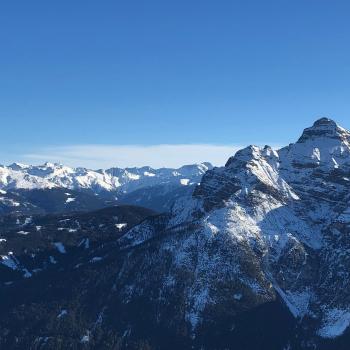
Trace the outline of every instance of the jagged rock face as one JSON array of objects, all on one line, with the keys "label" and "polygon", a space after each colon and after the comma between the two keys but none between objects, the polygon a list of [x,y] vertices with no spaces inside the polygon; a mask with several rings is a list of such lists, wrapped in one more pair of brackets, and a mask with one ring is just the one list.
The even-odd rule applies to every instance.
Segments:
[{"label": "jagged rock face", "polygon": [[[72,318],[68,324],[75,331],[68,336],[61,333],[45,341],[44,334],[58,334],[57,307],[50,301],[41,302],[34,296],[30,299],[32,308],[55,309],[55,316],[39,315],[35,324],[24,331],[17,343],[28,347],[34,344],[53,349],[64,343],[66,347],[133,349],[277,349],[347,349],[349,343],[350,307],[349,276],[350,264],[350,133],[331,120],[323,118],[307,129],[296,143],[276,151],[267,145],[263,148],[250,146],[238,152],[228,160],[225,166],[207,171],[192,195],[179,197],[169,214],[150,217],[128,231],[115,241],[102,247],[103,254],[96,248],[94,253],[105,258],[100,264],[79,267],[79,274],[66,267],[66,273],[76,279],[74,293],[71,286],[65,285],[67,297],[59,303],[61,308],[78,316],[84,327],[80,330]],[[17,318],[6,313],[0,324],[0,329],[9,330]],[[62,289],[62,283],[51,281],[44,295],[54,294]],[[17,305],[13,313],[22,321],[31,317]],[[13,335],[6,336],[3,330],[3,344],[14,344]],[[92,311],[88,304],[90,300],[97,300]],[[89,341],[81,345],[84,334],[88,334]],[[96,289],[102,296],[96,296]]]},{"label": "jagged rock face", "polygon": [[[350,133],[331,120],[324,118],[315,122],[312,127],[305,130],[298,142],[276,152],[267,146],[262,149],[252,146],[238,152],[221,168],[215,168],[207,172],[191,198],[177,202],[174,207],[172,215],[165,224],[166,228],[158,229],[156,225],[145,224],[137,227],[119,240],[129,251],[129,260],[146,246],[156,246],[157,255],[150,258],[154,265],[166,260],[169,267],[159,275],[164,279],[161,293],[172,293],[173,287],[183,283],[182,293],[184,300],[183,317],[189,324],[193,338],[212,320],[218,320],[225,314],[234,317],[247,310],[278,300],[283,303],[308,335],[309,344],[320,342],[319,338],[334,338],[343,334],[350,323],[350,294],[347,290],[349,285],[350,243],[349,235],[350,221]],[[139,290],[144,290],[143,282],[136,279],[132,296],[136,298]],[[150,263],[144,261],[145,269],[153,270]],[[289,339],[284,346],[293,345],[293,340]],[[158,274],[156,283],[160,283]],[[169,286],[166,281],[172,281]]]}]

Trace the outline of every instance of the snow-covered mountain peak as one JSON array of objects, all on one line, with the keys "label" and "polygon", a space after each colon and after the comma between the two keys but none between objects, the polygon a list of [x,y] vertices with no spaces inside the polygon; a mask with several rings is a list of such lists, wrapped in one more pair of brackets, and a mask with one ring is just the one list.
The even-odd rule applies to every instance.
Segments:
[{"label": "snow-covered mountain peak", "polygon": [[340,126],[333,120],[326,118],[321,118],[314,122],[312,126],[304,130],[301,137],[295,142],[277,151],[267,145],[262,148],[257,146],[251,145],[236,152],[226,163],[225,167],[245,167],[249,164],[267,162],[272,168],[277,169],[280,167],[288,171],[292,169],[308,169],[319,167],[323,169],[332,169],[339,168],[340,165],[350,167],[350,132]]},{"label": "snow-covered mountain peak", "polygon": [[312,127],[314,129],[320,129],[333,130],[338,128],[339,127],[337,123],[334,120],[327,117],[324,117],[317,119],[314,123]]},{"label": "snow-covered mountain peak", "polygon": [[207,171],[213,168],[213,167],[210,163],[206,162],[202,163],[199,163],[187,165],[185,165],[176,170],[179,170],[177,171],[184,175],[189,174],[195,173],[203,175],[201,174],[203,174]]},{"label": "snow-covered mountain peak", "polygon": [[21,170],[29,168],[29,165],[28,165],[21,163],[15,162],[11,164],[7,167],[13,170]]},{"label": "snow-covered mountain peak", "polygon": [[238,169],[246,168],[250,169],[255,173],[254,169],[263,167],[266,171],[268,167],[270,167],[275,170],[278,168],[278,161],[279,157],[277,152],[270,146],[266,145],[262,148],[257,146],[251,145],[247,147],[236,152],[234,156],[230,157],[225,166],[225,168],[230,168],[230,167]]},{"label": "snow-covered mountain peak", "polygon": [[225,166],[228,167],[236,162],[248,162],[254,159],[258,160],[261,156],[261,149],[257,146],[253,145],[249,145],[249,146],[240,150],[236,152],[234,156],[230,157]]},{"label": "snow-covered mountain peak", "polygon": [[40,167],[50,168],[54,168],[58,166],[60,166],[60,164],[58,163],[47,162],[49,161],[45,162],[44,164],[40,165]]},{"label": "snow-covered mountain peak", "polygon": [[288,169],[291,167],[306,168],[312,168],[319,167],[329,169],[339,168],[340,165],[346,166],[350,166],[350,132],[338,125],[333,120],[326,118],[321,118],[314,123],[312,127],[306,128],[297,142],[281,149],[278,151],[280,159],[284,167]]},{"label": "snow-covered mountain peak", "polygon": [[314,140],[328,138],[332,138],[337,139],[343,141],[349,140],[350,132],[345,129],[339,126],[336,122],[331,119],[327,118],[321,118],[314,122],[313,126],[305,129],[303,133],[298,142],[306,142],[310,140]]}]

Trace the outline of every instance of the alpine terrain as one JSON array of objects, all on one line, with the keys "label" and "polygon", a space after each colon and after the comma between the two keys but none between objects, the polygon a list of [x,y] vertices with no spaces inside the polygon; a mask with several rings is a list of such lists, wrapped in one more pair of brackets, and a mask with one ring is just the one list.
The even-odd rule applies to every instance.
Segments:
[{"label": "alpine terrain", "polygon": [[169,210],[176,198],[193,191],[193,187],[198,184],[203,174],[213,166],[209,163],[186,165],[176,169],[167,168],[155,169],[150,167],[134,168],[112,168],[105,170],[92,170],[84,168],[74,168],[48,162],[42,165],[35,166],[16,163],[6,166],[0,166],[0,213],[26,214],[69,212],[73,211],[92,210],[116,204],[135,204],[147,207],[161,212]]},{"label": "alpine terrain", "polygon": [[[55,188],[67,192],[66,198],[73,198],[74,193],[94,193],[101,197],[111,191],[115,197],[133,193],[126,202],[134,205],[105,206],[67,211],[40,211],[30,210],[30,214],[5,212],[0,218],[0,349],[242,349],[296,350],[317,349],[344,350],[350,347],[350,132],[324,117],[305,130],[296,142],[278,150],[250,146],[239,151],[228,160],[225,166],[212,168],[206,163],[196,167],[195,176],[190,168],[180,168],[181,176],[174,176],[174,170],[158,170],[166,173],[164,183],[155,182],[159,175],[153,169],[129,170],[112,169],[94,172],[47,164],[41,167],[11,166],[1,168],[1,188],[7,201],[14,201],[30,209],[38,207],[28,198],[27,190]],[[146,203],[136,199],[160,194],[160,185],[170,196],[162,210],[141,208]],[[196,183],[179,194],[171,185],[173,177],[177,183]],[[148,185],[141,187],[125,173],[141,177]]]}]

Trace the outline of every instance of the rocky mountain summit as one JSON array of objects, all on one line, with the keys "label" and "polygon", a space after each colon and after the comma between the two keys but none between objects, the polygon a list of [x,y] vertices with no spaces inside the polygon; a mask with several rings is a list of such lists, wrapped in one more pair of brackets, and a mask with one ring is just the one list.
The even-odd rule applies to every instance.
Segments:
[{"label": "rocky mountain summit", "polygon": [[[272,349],[281,350],[320,349],[345,350],[350,346],[350,133],[328,118],[322,118],[305,130],[297,142],[276,151],[268,146],[261,148],[252,145],[239,151],[227,161],[225,166],[208,170],[191,195],[182,196],[175,202],[170,213],[150,216],[116,238],[94,248],[94,253],[102,259],[94,264],[83,263],[79,266],[66,264],[60,272],[60,278],[51,278],[47,284],[38,275],[1,286],[0,346],[10,348],[57,349],[69,347],[87,349]],[[18,291],[28,286],[30,290],[25,299]],[[9,301],[11,293],[18,295]]]},{"label": "rocky mountain summit", "polygon": [[[233,319],[244,310],[255,310],[258,306],[277,301],[287,307],[305,337],[303,347],[312,346],[322,339],[336,338],[345,332],[350,323],[350,294],[346,291],[349,283],[350,243],[349,237],[350,213],[349,199],[350,187],[350,133],[329,119],[322,118],[305,130],[297,142],[277,151],[267,146],[263,148],[250,146],[238,152],[221,168],[215,168],[207,172],[191,198],[182,199],[174,206],[172,214],[161,229],[149,223],[136,227],[121,238],[121,245],[136,255],[147,245],[157,245],[158,262],[170,260],[168,269],[162,277],[174,281],[172,285],[165,288],[170,295],[180,280],[186,287],[182,291],[184,306],[184,317],[189,323],[192,334],[196,338],[201,328],[224,317]],[[188,277],[187,284],[181,280],[179,275]],[[292,346],[293,340],[289,339],[284,346]],[[145,263],[150,270],[156,267]],[[135,286],[136,291],[145,287]]]}]

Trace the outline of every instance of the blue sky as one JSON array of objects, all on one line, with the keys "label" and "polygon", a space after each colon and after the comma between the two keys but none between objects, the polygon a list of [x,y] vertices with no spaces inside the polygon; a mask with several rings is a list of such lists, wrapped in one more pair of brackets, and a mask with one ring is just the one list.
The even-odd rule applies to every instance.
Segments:
[{"label": "blue sky", "polygon": [[[296,140],[302,130],[320,116],[329,116],[345,127],[350,128],[350,20],[350,5],[347,1],[325,0],[227,1],[156,0],[138,1],[65,1],[14,1],[0,2],[0,118],[2,131],[0,139],[0,164],[16,161],[37,163],[46,160],[95,167],[114,165],[176,165],[186,162],[208,160],[220,165],[238,147],[250,144],[282,145]],[[167,154],[164,145],[183,145]],[[201,151],[198,145],[212,146]]]}]

